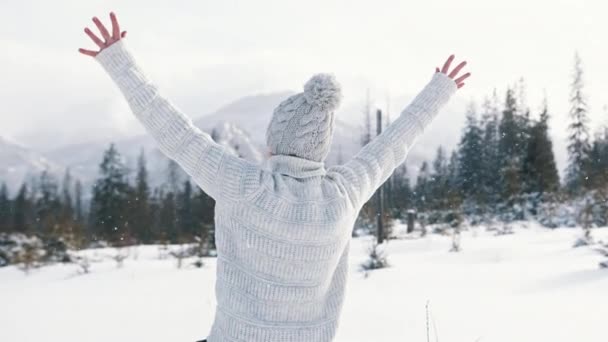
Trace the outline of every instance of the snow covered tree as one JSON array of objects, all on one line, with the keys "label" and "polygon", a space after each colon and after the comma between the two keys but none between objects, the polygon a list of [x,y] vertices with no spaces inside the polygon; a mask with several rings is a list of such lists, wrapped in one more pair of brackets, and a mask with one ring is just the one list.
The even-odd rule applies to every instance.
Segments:
[{"label": "snow covered tree", "polygon": [[589,124],[588,111],[588,107],[585,96],[583,92],[584,85],[582,64],[580,56],[576,52],[575,56],[573,77],[571,85],[570,98],[570,112],[569,110],[570,123],[568,127],[568,151],[569,163],[566,172],[566,186],[570,194],[576,195],[587,189],[589,185],[588,180],[588,165],[590,148],[588,122]]},{"label": "snow covered tree", "polygon": [[482,179],[482,170],[484,165],[483,160],[482,146],[483,138],[483,133],[478,123],[476,111],[474,104],[470,104],[466,116],[466,122],[462,138],[459,144],[459,168],[458,173],[459,187],[464,197],[472,200],[476,203],[479,203],[483,188],[480,179]]},{"label": "snow covered tree", "polygon": [[483,111],[480,127],[483,131],[481,151],[482,157],[482,167],[480,171],[480,181],[482,189],[482,195],[480,199],[482,205],[486,208],[490,206],[495,205],[498,201],[500,193],[500,179],[499,138],[498,126],[499,122],[499,114],[500,112],[497,94],[495,90],[491,99],[484,100]]},{"label": "snow covered tree", "polygon": [[597,132],[590,151],[589,160],[589,186],[593,204],[593,221],[598,226],[604,226],[608,225],[608,127],[604,127],[603,129]]},{"label": "snow covered tree", "polygon": [[549,116],[547,102],[545,99],[539,121],[533,125],[530,132],[530,137],[527,146],[527,151],[523,163],[523,177],[526,181],[524,191],[528,193],[536,193],[541,194],[557,191],[559,186],[559,178],[557,170],[551,142],[548,132],[548,122]]},{"label": "snow covered tree", "polygon": [[126,178],[127,174],[127,170],[122,157],[112,142],[109,149],[104,152],[103,159],[100,165],[100,177],[95,183],[93,187],[93,193],[90,212],[90,225],[93,232],[93,239],[105,239],[115,245],[122,245],[129,237],[127,215],[129,195],[129,185]]},{"label": "snow covered tree", "polygon": [[373,239],[368,249],[368,258],[360,264],[361,271],[365,272],[365,277],[369,276],[368,272],[373,270],[385,268],[390,266],[385,249],[386,244],[378,244],[376,240],[377,239]]},{"label": "snow covered tree", "polygon": [[608,127],[604,127],[603,131],[598,131],[591,147],[589,159],[589,184],[591,188],[599,190],[605,190],[608,186]]},{"label": "snow covered tree", "polygon": [[517,116],[518,109],[517,102],[512,89],[508,89],[504,108],[499,126],[499,148],[498,152],[500,164],[501,193],[502,199],[512,204],[516,197],[521,191],[521,186],[522,182],[520,173],[522,156],[520,152],[521,148],[521,127],[519,127]]}]

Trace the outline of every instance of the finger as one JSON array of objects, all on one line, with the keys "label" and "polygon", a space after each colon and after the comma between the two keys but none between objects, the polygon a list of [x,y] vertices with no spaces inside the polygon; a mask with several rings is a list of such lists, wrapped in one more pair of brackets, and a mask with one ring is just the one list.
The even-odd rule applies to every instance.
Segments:
[{"label": "finger", "polygon": [[108,31],[105,27],[97,17],[95,17],[94,16],[93,21],[99,30],[102,36],[106,42],[110,40],[110,35]]},{"label": "finger", "polygon": [[105,47],[105,43],[101,40],[87,27],[86,29],[85,27],[85,32],[100,48],[104,48]]},{"label": "finger", "polygon": [[458,84],[458,89],[462,88],[465,84],[466,83],[462,83]]},{"label": "finger", "polygon": [[88,50],[80,48],[79,51],[81,53],[85,55],[91,56],[95,58],[98,52],[90,50]]},{"label": "finger", "polygon": [[119,39],[120,37],[120,27],[116,16],[114,12],[111,12],[110,15],[111,20],[112,24],[112,37],[115,39]]},{"label": "finger", "polygon": [[127,33],[127,31],[123,31],[121,35],[121,38],[125,38]]},{"label": "finger", "polygon": [[462,61],[449,75],[449,77],[452,78],[456,77],[460,71],[467,63],[466,61]]},{"label": "finger", "polygon": [[467,73],[462,76],[456,79],[455,81],[457,84],[461,83],[468,78],[471,74],[472,73]]},{"label": "finger", "polygon": [[447,74],[447,73],[449,70],[449,68],[455,56],[452,54],[446,61],[444,64],[443,69],[442,67],[442,72]]}]

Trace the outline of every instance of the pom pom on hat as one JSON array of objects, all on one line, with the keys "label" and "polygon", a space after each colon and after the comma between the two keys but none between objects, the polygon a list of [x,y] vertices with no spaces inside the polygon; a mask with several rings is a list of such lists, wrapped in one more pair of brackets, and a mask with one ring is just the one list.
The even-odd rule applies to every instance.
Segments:
[{"label": "pom pom on hat", "polygon": [[342,98],[341,87],[333,74],[316,74],[304,85],[304,96],[306,100],[310,105],[320,107],[325,110],[332,111],[338,107]]}]

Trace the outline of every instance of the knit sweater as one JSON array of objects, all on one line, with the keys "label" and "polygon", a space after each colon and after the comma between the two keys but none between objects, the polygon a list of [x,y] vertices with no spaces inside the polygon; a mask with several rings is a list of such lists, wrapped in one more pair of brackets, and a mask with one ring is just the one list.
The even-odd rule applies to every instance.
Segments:
[{"label": "knit sweater", "polygon": [[98,54],[96,58],[118,86],[134,114],[153,137],[164,154],[178,163],[200,188],[215,200],[215,237],[217,249],[217,261],[215,293],[217,300],[215,316],[208,338],[209,342],[243,341],[250,342],[331,342],[336,332],[343,303],[348,272],[349,244],[354,223],[362,206],[405,159],[408,151],[457,88],[454,81],[442,73],[436,73],[432,79],[395,121],[344,164],[326,168],[324,163],[286,155],[272,155],[260,165],[237,157],[198,128],[173,104],[166,99],[141,70],[122,38]]}]

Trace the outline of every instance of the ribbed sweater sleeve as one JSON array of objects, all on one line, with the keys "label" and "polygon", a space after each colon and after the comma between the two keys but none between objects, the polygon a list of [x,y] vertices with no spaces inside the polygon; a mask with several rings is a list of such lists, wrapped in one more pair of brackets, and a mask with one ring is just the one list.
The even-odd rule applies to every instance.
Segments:
[{"label": "ribbed sweater sleeve", "polygon": [[[208,195],[215,199],[220,196],[222,179],[220,169],[227,159],[237,159],[225,147],[214,142],[210,135],[202,131],[193,124],[190,118],[186,116],[173,104],[159,93],[159,89],[147,78],[134,59],[123,39],[121,39],[99,53],[96,58],[119,88],[126,99],[133,113],[155,140],[160,150],[168,157],[176,161]],[[239,161],[233,160],[237,165]]]},{"label": "ribbed sweater sleeve", "polygon": [[457,89],[456,83],[444,73],[435,73],[431,80],[426,86],[402,112],[399,117],[380,134],[363,147],[355,156],[344,164],[330,167],[327,171],[336,172],[342,176],[344,187],[349,191],[352,201],[356,207],[362,206],[387,179],[399,165],[405,161],[408,151],[431,122],[442,106],[444,106]]}]

